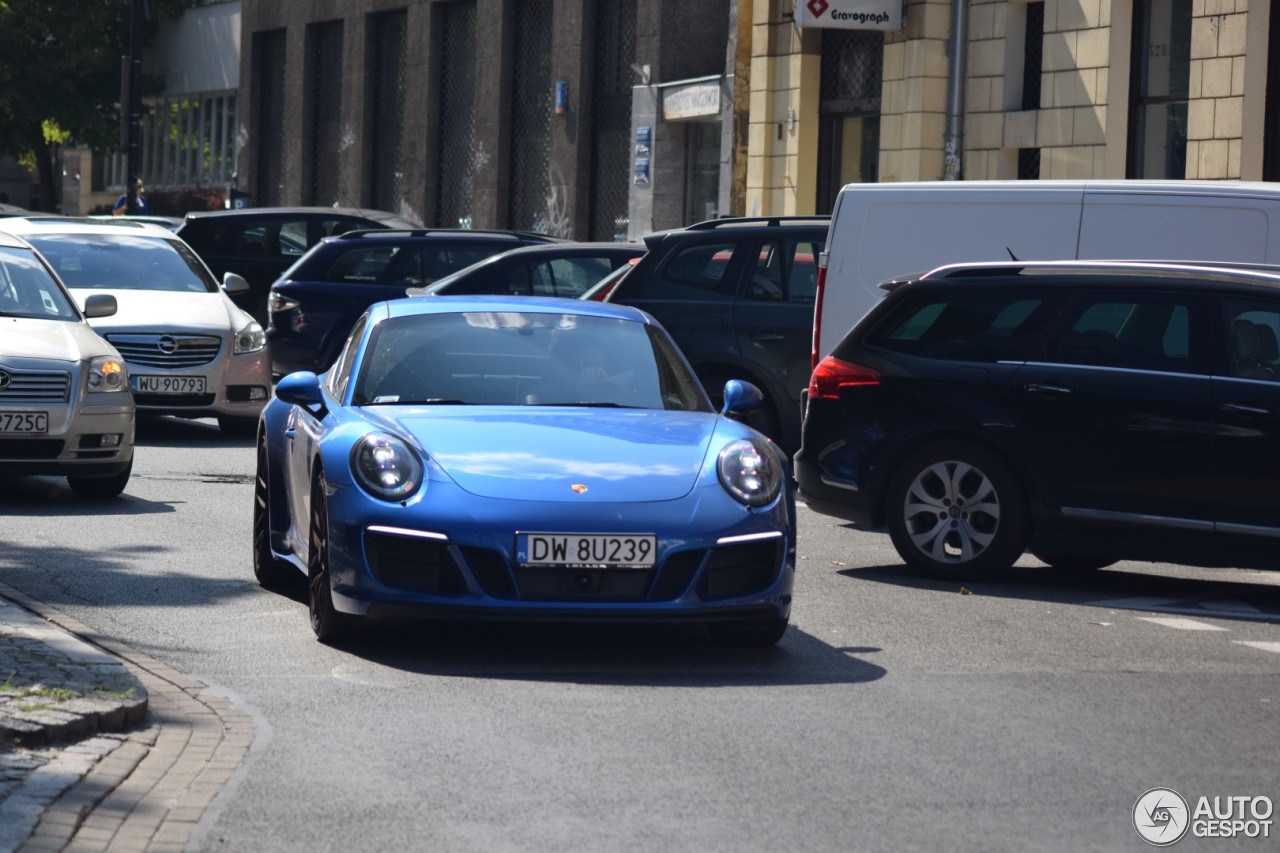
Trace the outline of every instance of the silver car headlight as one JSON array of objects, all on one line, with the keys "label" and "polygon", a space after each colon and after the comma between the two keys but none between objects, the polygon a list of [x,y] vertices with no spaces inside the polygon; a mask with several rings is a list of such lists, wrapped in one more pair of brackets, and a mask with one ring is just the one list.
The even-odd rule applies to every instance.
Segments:
[{"label": "silver car headlight", "polygon": [[86,377],[86,386],[88,391],[94,393],[120,392],[128,390],[128,381],[126,368],[123,361],[113,356],[103,356],[92,359]]},{"label": "silver car headlight", "polygon": [[358,440],[352,450],[351,465],[354,477],[361,486],[374,497],[389,501],[398,501],[406,499],[416,493],[423,483],[423,465],[414,451],[402,440],[386,433],[371,433]]},{"label": "silver car headlight", "polygon": [[756,440],[740,439],[729,443],[720,453],[718,459],[719,480],[726,491],[737,500],[748,507],[760,507],[773,502],[779,494],[782,483],[781,467],[771,449]]},{"label": "silver car headlight", "polygon": [[266,347],[267,341],[265,332],[257,321],[252,321],[236,334],[234,344],[234,354],[248,354],[262,351]]}]

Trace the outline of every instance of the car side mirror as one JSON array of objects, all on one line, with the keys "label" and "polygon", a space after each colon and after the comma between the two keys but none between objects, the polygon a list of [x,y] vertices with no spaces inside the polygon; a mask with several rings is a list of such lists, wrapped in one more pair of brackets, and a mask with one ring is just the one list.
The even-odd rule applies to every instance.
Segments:
[{"label": "car side mirror", "polygon": [[234,295],[249,292],[251,288],[246,279],[240,275],[232,272],[228,272],[223,275],[222,289],[229,295]]},{"label": "car side mirror", "polygon": [[724,403],[721,414],[726,415],[741,413],[760,406],[763,402],[763,395],[759,388],[747,381],[735,379],[730,379],[725,384],[723,397]]},{"label": "car side mirror", "polygon": [[278,381],[275,390],[276,397],[284,402],[303,407],[315,412],[325,410],[324,401],[319,378],[315,373],[308,371],[299,371],[287,375]]},{"label": "car side mirror", "polygon": [[87,319],[113,316],[119,311],[116,296],[108,294],[93,294],[86,297],[83,313]]}]

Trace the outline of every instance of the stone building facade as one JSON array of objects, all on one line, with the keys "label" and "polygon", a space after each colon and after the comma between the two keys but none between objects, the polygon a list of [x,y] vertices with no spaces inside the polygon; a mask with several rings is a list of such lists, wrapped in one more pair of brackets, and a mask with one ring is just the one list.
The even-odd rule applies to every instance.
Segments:
[{"label": "stone building facade", "polygon": [[[867,32],[858,43],[839,30],[795,26],[795,0],[752,0],[750,129],[745,207],[747,213],[796,214],[829,212],[834,186],[856,180],[1165,178],[1279,180],[1280,172],[1280,62],[1268,62],[1280,47],[1280,28],[1265,0],[967,0],[961,135],[954,176],[947,173],[945,141],[948,112],[957,105],[949,98],[952,3],[904,0],[902,29],[883,33]],[[878,135],[832,149],[832,117],[845,107],[829,99],[833,73],[856,66],[857,55],[870,55],[878,40],[882,51],[878,119],[865,109],[859,119],[864,128],[878,122]],[[875,74],[860,72],[872,84]]]}]

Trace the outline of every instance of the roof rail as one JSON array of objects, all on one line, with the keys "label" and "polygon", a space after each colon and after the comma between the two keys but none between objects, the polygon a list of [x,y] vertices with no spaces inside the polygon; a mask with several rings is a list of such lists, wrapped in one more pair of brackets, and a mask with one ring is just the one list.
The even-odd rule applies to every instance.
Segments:
[{"label": "roof rail", "polygon": [[499,229],[422,228],[418,229],[378,228],[366,228],[348,231],[332,236],[344,238],[363,238],[385,236],[392,234],[420,237],[436,234],[468,234],[547,238],[551,236],[534,232]]},{"label": "roof rail", "polygon": [[720,227],[747,224],[764,224],[770,227],[777,227],[785,223],[796,222],[830,222],[830,216],[826,215],[787,215],[783,216],[728,217],[700,222],[688,226],[683,230],[713,230]]}]

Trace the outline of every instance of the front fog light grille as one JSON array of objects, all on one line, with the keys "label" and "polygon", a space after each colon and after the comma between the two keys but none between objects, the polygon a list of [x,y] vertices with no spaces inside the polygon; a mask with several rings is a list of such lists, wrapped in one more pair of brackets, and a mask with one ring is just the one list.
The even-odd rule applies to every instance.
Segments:
[{"label": "front fog light grille", "polygon": [[372,532],[365,532],[366,555],[370,569],[379,580],[387,585],[429,595],[458,596],[464,593],[466,588],[463,576],[452,556],[447,543],[414,537]]},{"label": "front fog light grille", "polygon": [[266,401],[269,396],[267,386],[249,385],[231,385],[226,387],[226,394],[228,402],[245,402]]},{"label": "front fog light grille", "polygon": [[698,595],[705,600],[739,597],[759,592],[769,587],[777,576],[781,566],[784,543],[782,538],[771,540],[719,547],[714,549],[711,560],[698,586]]}]

